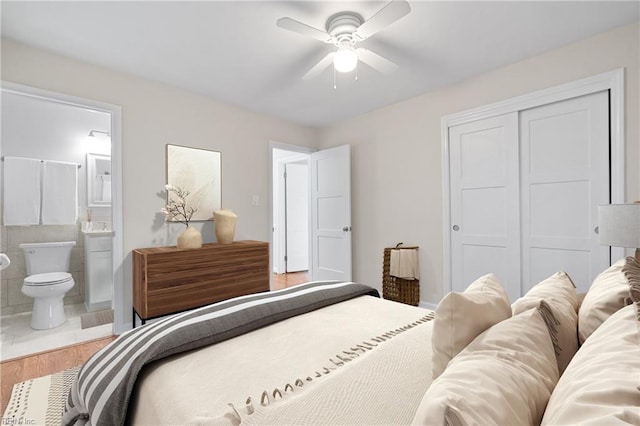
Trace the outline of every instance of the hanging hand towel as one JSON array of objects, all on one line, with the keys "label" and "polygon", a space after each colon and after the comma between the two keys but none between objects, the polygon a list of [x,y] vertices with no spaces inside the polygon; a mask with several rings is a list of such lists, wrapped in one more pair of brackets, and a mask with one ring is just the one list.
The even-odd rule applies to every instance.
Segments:
[{"label": "hanging hand towel", "polygon": [[390,266],[389,275],[408,280],[419,280],[418,253],[418,249],[395,249],[390,251]]},{"label": "hanging hand towel", "polygon": [[78,204],[78,169],[77,164],[71,163],[51,161],[44,161],[43,172],[42,207],[42,224],[75,224],[77,220]]},{"label": "hanging hand towel", "polygon": [[101,175],[102,183],[102,201],[105,202],[111,202],[111,177],[112,176],[104,174],[106,175]]},{"label": "hanging hand towel", "polygon": [[4,197],[3,201],[4,213],[4,219],[3,223],[5,226],[26,225],[39,225],[40,215],[41,181],[41,161],[36,159],[13,157],[5,157],[4,164]]}]

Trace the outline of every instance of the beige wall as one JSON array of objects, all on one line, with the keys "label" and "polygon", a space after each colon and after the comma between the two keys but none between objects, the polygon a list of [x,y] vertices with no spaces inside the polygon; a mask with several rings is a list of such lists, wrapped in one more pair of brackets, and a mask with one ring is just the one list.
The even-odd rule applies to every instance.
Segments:
[{"label": "beige wall", "polygon": [[[127,260],[123,263],[125,300],[123,323],[129,322],[131,301],[131,250],[140,247],[174,245],[178,232],[182,229],[179,225],[166,227],[158,213],[165,201],[159,194],[166,184],[165,157],[165,145],[169,143],[213,150],[222,151],[222,206],[233,209],[239,216],[235,239],[253,239],[269,241],[269,140],[299,145],[314,146],[318,140],[317,130],[295,125],[213,100],[207,97],[70,59],[2,39],[2,80],[117,105],[122,107],[123,194],[124,216],[124,252]],[[202,229],[205,242],[214,240],[211,222],[195,223]],[[253,206],[251,202],[254,194],[259,196],[260,206]]]},{"label": "beige wall", "polygon": [[[442,295],[443,258],[442,203],[442,162],[440,120],[442,116],[622,67],[626,74],[627,195],[630,200],[640,198],[640,176],[636,168],[640,160],[639,137],[639,26],[633,24],[430,93],[355,118],[320,131],[287,123],[212,100],[206,97],[69,59],[8,41],[2,40],[2,79],[8,81],[122,106],[123,122],[124,235],[126,304],[130,304],[130,252],[133,248],[173,244],[180,228],[166,228],[156,215],[164,200],[158,196],[165,182],[165,144],[170,143],[222,151],[223,206],[236,210],[239,217],[236,238],[269,240],[268,140],[300,145],[329,147],[347,143],[352,144],[353,252],[354,280],[380,287],[383,248],[401,241],[421,246],[421,301],[436,303]],[[213,238],[210,221],[202,224],[205,241]],[[261,202],[257,207],[251,205],[252,194],[259,195]]]},{"label": "beige wall", "polygon": [[639,49],[640,29],[635,23],[485,74],[355,118],[322,130],[321,138],[323,148],[349,143],[352,147],[352,191],[353,261],[354,280],[380,286],[383,248],[402,242],[420,245],[421,279],[421,301],[436,303],[443,294],[443,231],[441,117],[472,108],[488,104],[619,68],[625,67],[626,151],[626,192],[628,200],[640,199],[640,177],[637,166],[640,160],[639,137],[639,85],[640,65]]}]

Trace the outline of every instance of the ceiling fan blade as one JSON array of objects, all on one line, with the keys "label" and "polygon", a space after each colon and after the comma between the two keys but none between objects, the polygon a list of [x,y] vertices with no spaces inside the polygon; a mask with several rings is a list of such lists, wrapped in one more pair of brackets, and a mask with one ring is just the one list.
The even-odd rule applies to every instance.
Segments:
[{"label": "ceiling fan blade", "polygon": [[393,0],[386,5],[364,23],[356,30],[356,34],[363,40],[371,36],[409,13],[411,9],[409,3],[403,0]]},{"label": "ceiling fan blade", "polygon": [[398,67],[396,64],[383,57],[376,53],[364,48],[357,48],[356,51],[358,55],[359,60],[375,69],[380,72],[386,74],[394,72]]},{"label": "ceiling fan blade", "polygon": [[276,20],[276,25],[281,28],[298,33],[304,35],[308,36],[321,41],[325,43],[330,43],[332,38],[330,35],[325,32],[288,17],[284,17]]},{"label": "ceiling fan blade", "polygon": [[335,55],[335,52],[330,52],[324,57],[305,74],[302,78],[304,80],[308,80],[312,79],[316,77],[333,63],[333,59]]}]

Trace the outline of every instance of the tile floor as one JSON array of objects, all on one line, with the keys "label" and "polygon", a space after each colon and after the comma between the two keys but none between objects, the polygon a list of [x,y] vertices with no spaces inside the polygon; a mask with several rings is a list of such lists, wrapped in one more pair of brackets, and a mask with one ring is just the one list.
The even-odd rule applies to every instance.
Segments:
[{"label": "tile floor", "polygon": [[0,317],[0,360],[5,361],[10,359],[57,348],[112,335],[113,324],[107,324],[81,330],[80,316],[87,312],[83,304],[65,305],[65,312],[68,320],[60,326],[49,330],[34,330],[30,328],[31,312],[4,316]]}]

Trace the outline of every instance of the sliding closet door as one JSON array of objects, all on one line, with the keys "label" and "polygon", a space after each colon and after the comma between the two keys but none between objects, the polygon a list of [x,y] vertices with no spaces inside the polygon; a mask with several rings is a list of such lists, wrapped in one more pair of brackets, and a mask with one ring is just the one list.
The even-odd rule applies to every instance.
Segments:
[{"label": "sliding closet door", "polygon": [[520,270],[518,157],[518,138],[517,113],[507,114],[449,128],[450,170],[451,275],[453,291],[462,291],[476,278],[487,273],[494,273],[508,289],[510,297],[515,298],[519,292]]},{"label": "sliding closet door", "polygon": [[599,244],[597,233],[597,205],[609,203],[609,107],[608,90],[527,110],[520,112],[521,191],[522,207],[522,294],[545,277],[563,269],[570,275],[579,291],[586,291],[598,272],[606,269],[609,263],[609,248]]}]

